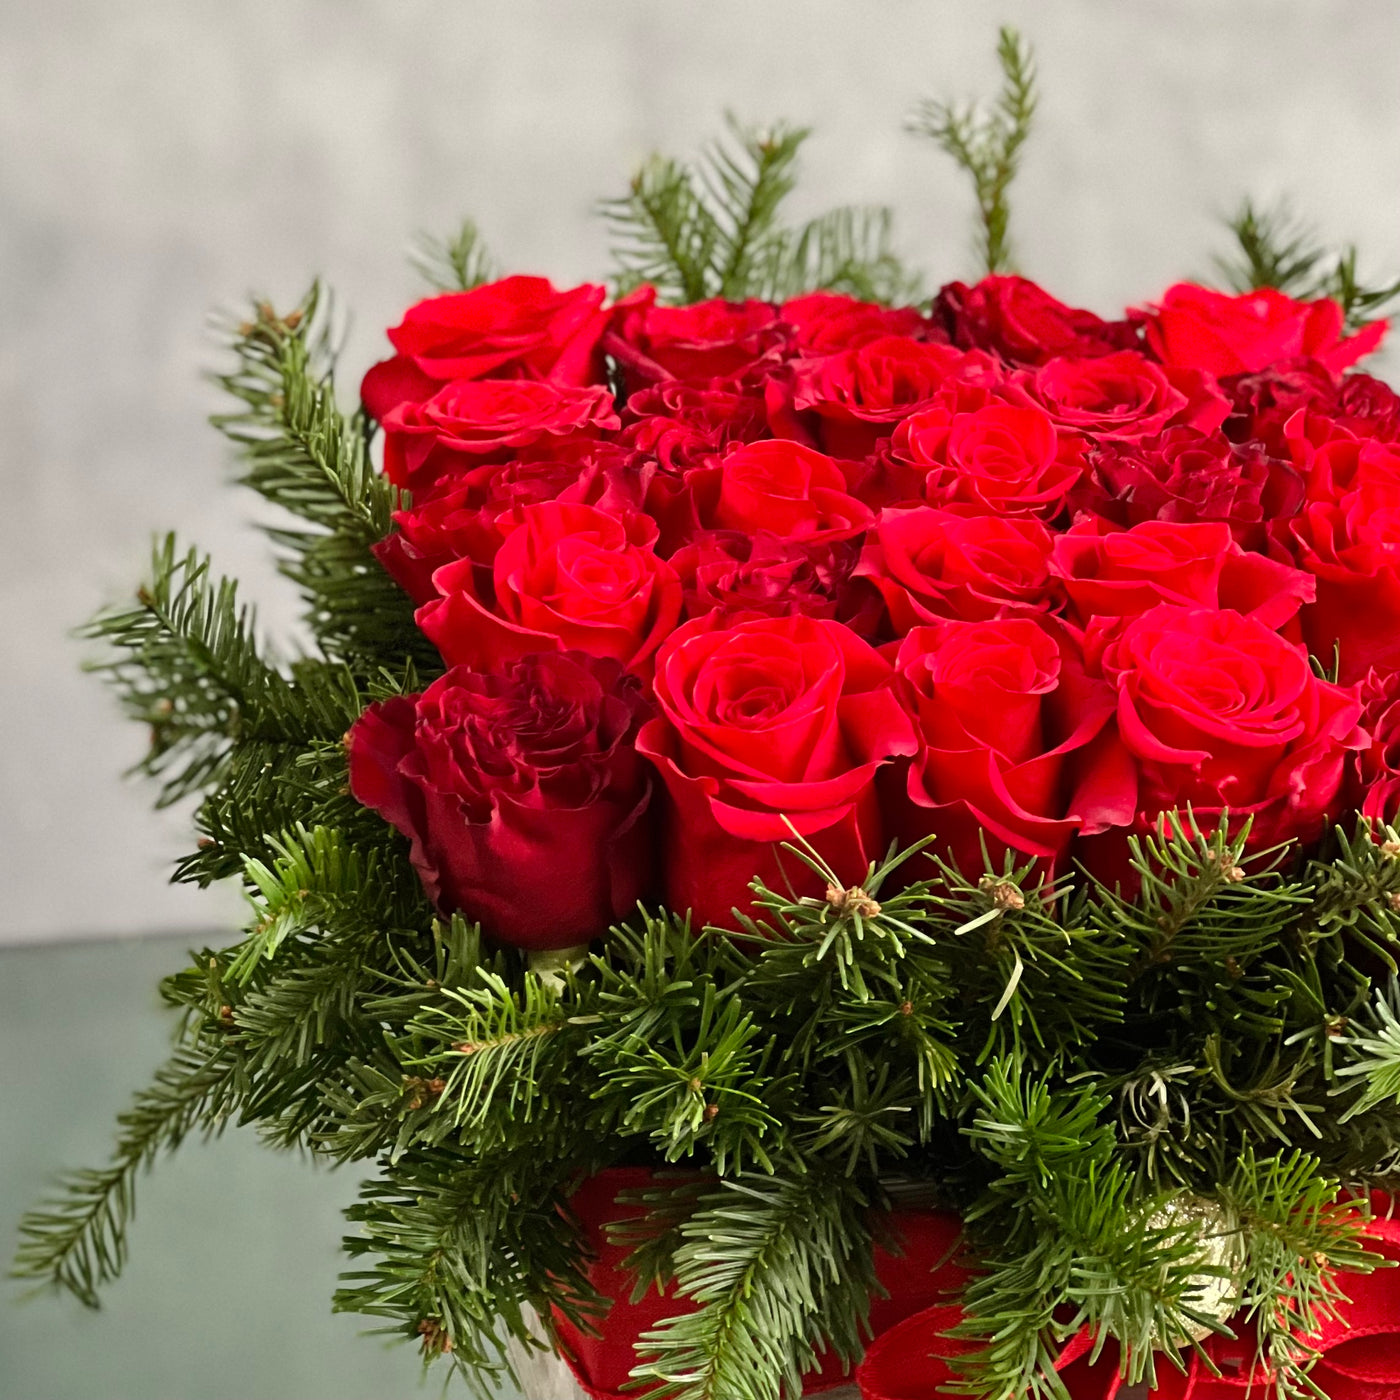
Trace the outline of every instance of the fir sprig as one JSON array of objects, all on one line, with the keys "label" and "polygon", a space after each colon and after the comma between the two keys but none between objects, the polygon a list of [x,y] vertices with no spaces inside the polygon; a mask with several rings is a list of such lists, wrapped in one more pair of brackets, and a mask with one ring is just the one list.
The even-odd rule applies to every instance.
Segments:
[{"label": "fir sprig", "polygon": [[974,187],[980,221],[978,252],[986,272],[995,274],[1010,271],[1013,265],[1009,231],[1010,216],[1009,189],[1019,168],[1022,149],[1030,133],[1037,102],[1034,58],[1029,46],[1014,29],[1003,27],[999,34],[997,55],[1003,78],[1002,86],[990,109],[982,110],[977,105],[932,99],[924,101],[910,118],[909,129],[934,141],[970,176]]}]

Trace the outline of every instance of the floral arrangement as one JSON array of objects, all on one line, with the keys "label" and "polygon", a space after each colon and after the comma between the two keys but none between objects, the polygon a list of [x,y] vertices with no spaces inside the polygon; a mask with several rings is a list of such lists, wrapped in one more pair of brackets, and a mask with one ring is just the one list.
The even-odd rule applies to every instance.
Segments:
[{"label": "floral arrangement", "polygon": [[232,587],[167,541],[137,602],[94,623],[127,706],[150,725],[163,801],[200,793],[200,841],[176,878],[242,880],[254,918],[233,948],[201,951],[164,988],[186,1015],[177,1056],[125,1119],[117,1158],[30,1219],[19,1265],[90,1300],[120,1266],[135,1174],[189,1131],[236,1120],[334,1159],[371,1162],[337,1306],[378,1317],[481,1385],[512,1367],[503,1338],[558,1348],[593,1397],[775,1400],[857,1380],[866,1398],[1072,1396],[1383,1395],[1400,1385],[1397,1288],[1378,1264],[1400,1260],[1388,1198],[1400,1136],[1400,834],[1400,405],[1400,396],[1354,366],[1380,343],[1389,296],[1246,209],[1233,288],[1179,284],[1114,321],[1067,306],[1007,268],[1007,192],[1035,101],[1027,52],[1004,33],[1005,89],[990,112],[928,104],[916,120],[974,175],[988,276],[923,299],[889,250],[884,216],[845,209],[795,229],[779,218],[802,132],[740,133],[695,169],[655,160],[609,208],[620,238],[615,289],[493,274],[472,229],[434,253],[446,289],[408,309],[349,417],[335,403],[331,326],[319,296],[231,327],[233,412],[218,421],[243,451],[248,484],[301,519],[274,532],[319,650],[280,666],[263,655]]}]

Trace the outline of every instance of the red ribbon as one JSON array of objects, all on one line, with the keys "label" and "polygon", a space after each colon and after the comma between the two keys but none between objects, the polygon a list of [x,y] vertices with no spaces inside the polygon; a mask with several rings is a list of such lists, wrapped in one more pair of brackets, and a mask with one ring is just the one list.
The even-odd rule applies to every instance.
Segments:
[{"label": "red ribbon", "polygon": [[[894,1211],[888,1222],[902,1249],[898,1255],[876,1248],[876,1275],[890,1296],[875,1301],[870,1312],[873,1339],[855,1376],[863,1400],[939,1400],[943,1385],[955,1377],[954,1359],[976,1345],[947,1337],[963,1316],[954,1297],[970,1275],[957,1253],[962,1223],[955,1214],[931,1211]],[[607,1242],[606,1226],[640,1212],[617,1205],[618,1194],[655,1184],[654,1173],[644,1168],[615,1168],[597,1175],[582,1186],[571,1201],[593,1255],[588,1276],[600,1295],[614,1300],[599,1336],[587,1336],[557,1313],[555,1318],[571,1371],[592,1400],[640,1400],[639,1392],[622,1390],[637,1359],[637,1338],[664,1319],[693,1310],[690,1301],[652,1290],[636,1303],[629,1301],[633,1280],[621,1266],[627,1251]],[[1381,1269],[1370,1275],[1348,1275],[1343,1282],[1349,1299],[1310,1342],[1322,1355],[1311,1376],[1330,1400],[1400,1400],[1400,1270]],[[1242,1324],[1235,1339],[1212,1336],[1202,1345],[1219,1375],[1193,1353],[1183,1374],[1160,1357],[1152,1400],[1276,1400],[1271,1377],[1255,1364],[1255,1339]],[[1119,1380],[1117,1350],[1108,1346],[1092,1361],[1093,1339],[1086,1331],[1067,1342],[1055,1366],[1074,1400],[1125,1400],[1129,1389]],[[1374,1252],[1400,1263],[1400,1220],[1390,1220],[1391,1198],[1376,1193],[1367,1232]],[[815,1395],[852,1379],[836,1357],[805,1378],[804,1395]]]}]

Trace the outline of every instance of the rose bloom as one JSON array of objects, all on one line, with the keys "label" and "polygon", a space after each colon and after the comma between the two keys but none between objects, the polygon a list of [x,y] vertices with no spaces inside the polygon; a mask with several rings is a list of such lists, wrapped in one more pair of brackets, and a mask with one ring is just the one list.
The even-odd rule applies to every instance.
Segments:
[{"label": "rose bloom", "polygon": [[1069,616],[1083,627],[1096,617],[1133,617],[1163,603],[1229,609],[1252,617],[1271,629],[1283,628],[1315,594],[1315,581],[1305,572],[1239,546],[1225,523],[1185,524],[1151,520],[1121,531],[1102,521],[1087,517],[1054,540],[1051,568],[1070,600]]},{"label": "rose bloom", "polygon": [[381,423],[390,410],[405,402],[424,402],[450,381],[491,378],[552,379],[562,384],[580,386],[598,381],[602,367],[597,345],[609,318],[601,309],[605,294],[602,286],[586,285],[561,292],[543,277],[513,276],[471,290],[434,297],[417,303],[387,335],[398,354],[370,368],[362,383],[362,398],[370,414]]},{"label": "rose bloom", "polygon": [[1287,462],[1272,458],[1250,444],[1234,445],[1218,433],[1206,434],[1187,427],[1175,427],[1158,436],[1137,442],[1101,441],[1088,454],[1089,478],[1071,494],[1071,508],[1086,509],[1126,527],[1154,519],[1174,523],[1217,521],[1227,524],[1236,540],[1246,549],[1261,550],[1267,546],[1266,529],[1270,522],[1296,514],[1303,501],[1303,481]]},{"label": "rose bloom", "polygon": [[616,314],[614,329],[606,336],[605,349],[619,364],[629,388],[674,378],[697,386],[738,378],[763,363],[775,362],[785,342],[785,331],[773,305],[755,300],[736,302],[714,299],[683,306],[657,306],[640,298]]},{"label": "rose bloom", "polygon": [[602,935],[652,893],[654,863],[651,806],[653,779],[634,746],[637,728],[646,711],[640,685],[613,662],[567,652],[517,658],[488,673],[454,667],[419,695],[396,697],[369,707],[347,735],[351,792],[409,838],[411,860],[431,901],[444,913],[459,911],[495,940],[530,950],[572,946]]},{"label": "rose bloom", "polygon": [[934,318],[944,324],[953,343],[962,348],[988,350],[1012,364],[1037,365],[1057,356],[1089,358],[1135,347],[1139,337],[1130,321],[1106,322],[1092,312],[1066,306],[1029,280],[1018,276],[989,275],[971,287],[955,281],[942,288],[935,301]]},{"label": "rose bloom", "polygon": [[686,623],[667,639],[657,656],[654,688],[661,715],[643,726],[637,746],[659,769],[669,797],[665,865],[666,902],[676,911],[690,910],[695,924],[733,925],[732,908],[750,906],[749,881],[757,874],[774,890],[821,894],[822,887],[808,867],[777,849],[797,832],[809,840],[848,885],[864,878],[869,860],[882,856],[886,839],[873,779],[882,764],[915,748],[911,724],[891,690],[892,668],[871,646],[839,622],[802,616],[751,619],[728,627],[715,615]]},{"label": "rose bloom", "polygon": [[770,437],[763,396],[726,387],[700,387],[670,379],[632,394],[625,407],[622,440],[637,450],[655,457],[661,470],[679,477],[692,468],[714,465],[730,446]]},{"label": "rose bloom", "polygon": [[781,320],[792,330],[794,343],[803,356],[821,356],[839,353],[887,336],[919,337],[931,328],[921,313],[911,307],[887,307],[862,301],[843,294],[827,292],[814,292],[787,301],[779,308]]},{"label": "rose bloom", "polygon": [[905,418],[919,409],[933,405],[940,390],[959,381],[995,385],[999,373],[990,358],[976,353],[966,354],[948,345],[924,342],[905,336],[883,336],[840,354],[796,362],[792,368],[792,408],[799,413],[809,412],[820,445],[834,455],[856,459],[864,457]]},{"label": "rose bloom", "polygon": [[1052,538],[1042,523],[1033,517],[1006,517],[962,513],[958,510],[921,507],[884,509],[867,537],[856,573],[879,590],[886,605],[893,636],[901,636],[912,628],[945,618],[978,621],[1009,615],[1046,612],[1064,601],[1059,584],[1050,573]]},{"label": "rose bloom", "polygon": [[542,445],[543,456],[525,456],[502,463],[488,462],[453,479],[452,484],[409,509],[394,513],[395,530],[371,548],[383,566],[419,605],[439,596],[431,580],[437,568],[468,557],[476,564],[477,595],[490,602],[494,597],[491,575],[493,561],[505,538],[518,526],[520,507],[552,499],[595,505],[612,516],[641,511],[655,466],[613,443],[595,439],[578,439]]},{"label": "rose bloom", "polygon": [[730,622],[757,615],[770,616],[804,615],[840,619],[863,637],[872,636],[884,610],[877,592],[852,575],[860,549],[857,541],[811,541],[781,537],[765,531],[714,530],[703,532],[668,559],[681,580],[685,616],[693,619],[718,611]]},{"label": "rose bloom", "polygon": [[897,690],[916,722],[921,748],[899,783],[890,783],[889,802],[901,846],[935,835],[930,855],[952,860],[965,877],[974,879],[984,870],[983,841],[993,870],[1000,870],[1007,851],[1045,860],[1053,872],[1078,832],[1095,833],[1131,819],[1134,790],[1131,771],[1107,733],[1114,710],[1114,692],[1101,680],[1089,677],[1071,636],[1052,622],[1018,616],[980,622],[943,621],[915,629],[900,643],[895,663],[901,681]]},{"label": "rose bloom", "polygon": [[991,403],[972,412],[951,413],[940,407],[918,413],[897,427],[890,455],[925,472],[922,495],[932,505],[965,505],[986,511],[1034,514],[1049,520],[1059,514],[1071,489],[1079,482],[1083,471],[1081,445],[1070,435],[1063,442],[1048,414],[1036,407]]},{"label": "rose bloom", "polygon": [[1015,372],[1006,391],[1008,397],[1043,409],[1060,429],[1095,439],[1110,438],[1134,442],[1157,434],[1169,426],[1181,424],[1209,434],[1217,429],[1229,411],[1229,404],[1210,378],[1196,370],[1166,370],[1133,351],[1122,351],[1091,359],[1054,358],[1035,369]]},{"label": "rose bloom", "polygon": [[1160,812],[1191,806],[1204,831],[1228,809],[1232,830],[1253,816],[1250,844],[1254,850],[1288,839],[1314,840],[1339,812],[1342,779],[1351,753],[1367,742],[1357,723],[1361,710],[1355,691],[1317,678],[1304,647],[1291,643],[1263,624],[1232,611],[1164,605],[1107,630],[1099,664],[1117,693],[1118,733],[1139,768],[1136,829],[1149,830]]},{"label": "rose bloom", "polygon": [[1365,816],[1384,822],[1400,821],[1400,670],[1379,671],[1372,668],[1358,686],[1363,710],[1360,723],[1370,738],[1368,745],[1355,755],[1349,806],[1355,807]]},{"label": "rose bloom", "polygon": [[603,386],[580,388],[527,380],[484,380],[451,382],[425,403],[402,402],[381,420],[385,435],[384,473],[392,482],[421,496],[439,487],[439,483],[488,461],[504,461],[542,443],[592,436],[620,425],[609,393]]},{"label": "rose bloom", "polygon": [[1148,345],[1164,365],[1204,370],[1218,376],[1258,371],[1286,361],[1310,357],[1336,373],[1375,350],[1387,329],[1386,321],[1373,321],[1352,337],[1344,337],[1342,308],[1329,298],[1301,303],[1272,288],[1261,288],[1233,296],[1183,282],[1171,287],[1143,317]]},{"label": "rose bloom", "polygon": [[468,558],[438,569],[432,581],[441,596],[419,608],[415,620],[450,665],[467,664],[487,670],[512,657],[555,649],[611,658],[632,669],[647,670],[650,658],[680,617],[681,588],[674,570],[654,554],[655,523],[638,514],[617,517],[585,504],[554,501],[525,507],[519,513],[521,523],[504,540],[492,565],[494,607],[478,595],[475,563]]},{"label": "rose bloom", "polygon": [[1274,538],[1317,582],[1316,601],[1302,612],[1303,634],[1310,650],[1329,666],[1337,653],[1342,681],[1359,681],[1372,666],[1386,669],[1400,661],[1400,449],[1393,444],[1340,437],[1324,444],[1309,456],[1307,489],[1309,500],[1299,514],[1274,526]]}]

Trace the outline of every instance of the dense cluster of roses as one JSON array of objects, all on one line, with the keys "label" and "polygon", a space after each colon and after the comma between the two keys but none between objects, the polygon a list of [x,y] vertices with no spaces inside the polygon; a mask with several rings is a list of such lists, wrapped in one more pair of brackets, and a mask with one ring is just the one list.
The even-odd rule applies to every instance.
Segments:
[{"label": "dense cluster of roses", "polygon": [[585,942],[647,898],[725,924],[755,875],[807,889],[810,874],[775,848],[796,829],[849,881],[888,845],[926,837],[970,873],[1009,850],[1061,869],[1076,858],[1110,880],[1124,872],[1125,836],[1190,803],[1199,823],[1252,816],[1254,845],[1313,838],[1347,807],[1389,816],[1400,801],[1400,397],[1351,366],[1380,341],[1382,322],[1347,338],[1338,306],[1259,291],[1235,298],[1185,284],[1119,322],[1067,307],[1020,277],[946,286],[926,313],[818,293],[787,301],[659,306],[648,288],[608,307],[602,288],[517,277],[416,304],[389,336],[397,353],[367,374],[362,397],[383,431],[385,474],[412,495],[378,557],[418,604],[417,621],[449,667],[424,693],[373,706],[350,733],[351,788],[411,838],[413,860],[433,898],[521,947]]}]

